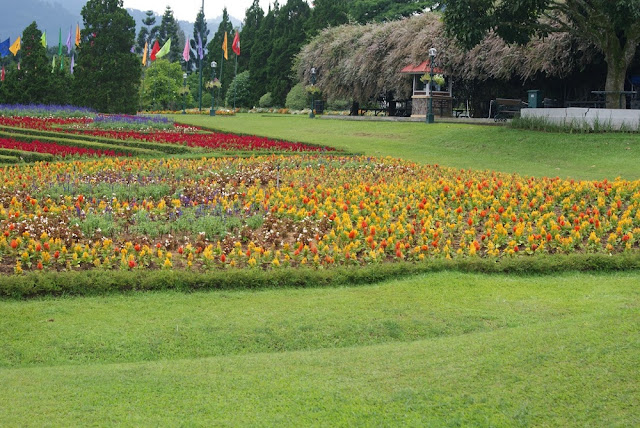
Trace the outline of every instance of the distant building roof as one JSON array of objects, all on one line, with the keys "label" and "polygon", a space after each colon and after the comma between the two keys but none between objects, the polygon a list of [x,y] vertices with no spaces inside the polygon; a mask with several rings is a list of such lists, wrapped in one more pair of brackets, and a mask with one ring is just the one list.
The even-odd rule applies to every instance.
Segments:
[{"label": "distant building roof", "polygon": [[[427,60],[416,66],[412,64],[406,66],[399,72],[409,74],[422,74],[430,72],[430,60]],[[434,73],[440,74],[444,73],[442,69],[436,66],[433,70]]]}]

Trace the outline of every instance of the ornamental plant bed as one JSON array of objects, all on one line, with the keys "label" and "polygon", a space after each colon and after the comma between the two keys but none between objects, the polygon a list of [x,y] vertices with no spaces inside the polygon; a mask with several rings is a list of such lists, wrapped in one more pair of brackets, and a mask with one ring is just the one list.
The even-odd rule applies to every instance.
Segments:
[{"label": "ornamental plant bed", "polygon": [[0,253],[3,272],[103,269],[162,269],[204,271],[234,267],[241,269],[276,269],[284,266],[299,267],[359,266],[398,261],[420,263],[430,260],[455,260],[532,258],[560,254],[620,254],[637,257],[640,232],[640,181],[567,181],[556,178],[539,179],[489,172],[478,172],[423,165],[392,159],[308,155],[205,159],[131,159],[109,158],[83,161],[41,163],[0,168],[0,179],[4,184],[0,194]]},{"label": "ornamental plant bed", "polygon": [[[54,131],[58,133],[96,137],[103,139],[136,142],[143,148],[150,148],[148,143],[153,143],[157,145],[178,145],[200,150],[201,152],[247,150],[269,152],[333,152],[337,150],[330,147],[283,141],[261,137],[206,131],[198,127],[176,124],[171,125],[173,129],[156,129],[152,127],[146,127],[143,131],[135,129],[136,121],[132,119],[127,120],[120,129],[116,128],[113,121],[108,122],[108,129],[97,129],[96,124],[103,128],[106,120],[96,121],[91,118],[27,117],[7,116],[0,116],[0,126],[27,129],[39,131]],[[122,116],[116,116],[123,121]]]}]

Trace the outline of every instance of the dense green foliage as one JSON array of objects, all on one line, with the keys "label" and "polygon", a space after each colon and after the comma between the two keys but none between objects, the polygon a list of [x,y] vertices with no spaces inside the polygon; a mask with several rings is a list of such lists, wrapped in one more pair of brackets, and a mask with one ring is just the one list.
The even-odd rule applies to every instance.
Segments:
[{"label": "dense green foliage", "polygon": [[382,0],[352,0],[349,4],[349,16],[355,21],[361,24],[372,22],[391,21],[421,13],[434,6],[438,6],[441,2],[430,0],[398,0],[394,1]]},{"label": "dense green foliage", "polygon": [[[177,110],[182,107],[183,73],[179,62],[170,62],[163,58],[155,61],[149,67],[144,70],[144,76],[140,90],[140,106],[141,110]],[[186,96],[187,105],[193,105],[193,98],[190,92]]]},{"label": "dense green foliage", "polygon": [[307,108],[310,108],[310,102],[309,95],[301,82],[293,86],[287,95],[284,105],[288,108],[294,110],[299,110]]},{"label": "dense green foliage", "polygon": [[[589,41],[603,53],[608,67],[605,87],[607,91],[624,91],[627,71],[640,44],[640,0],[611,1],[601,0],[587,2],[572,0],[536,0],[505,2],[490,0],[454,0],[445,2],[444,20],[450,34],[467,48],[477,45],[489,31],[494,31],[508,43],[525,43],[534,35],[544,35],[555,31],[570,32]],[[607,104],[610,108],[617,108],[618,95],[608,97]]]},{"label": "dense green foliage", "polygon": [[83,42],[80,46],[74,77],[75,100],[78,105],[89,107],[101,112],[110,113],[136,113],[138,105],[138,91],[141,75],[140,57],[129,51],[135,42],[135,23],[133,19],[122,6],[122,0],[89,0],[82,10],[84,28],[81,32]]},{"label": "dense green foliage", "polygon": [[2,88],[0,95],[3,103],[18,104],[67,104],[71,99],[71,92],[69,88],[71,80],[68,67],[63,70],[56,66],[53,70],[51,64],[51,59],[47,57],[47,52],[41,43],[42,32],[38,29],[37,24],[34,22],[23,30],[22,39],[22,47],[20,51],[21,61],[20,71],[15,64],[8,68],[4,82],[0,83]]},{"label": "dense green foliage", "polygon": [[251,91],[250,82],[249,83],[250,76],[249,71],[245,71],[238,74],[233,80],[226,95],[225,104],[230,107],[241,106],[248,106],[252,101],[255,98]]},{"label": "dense green foliage", "polygon": [[258,102],[259,107],[264,107],[266,108],[273,107],[273,99],[270,92],[266,92],[259,100],[259,104]]}]

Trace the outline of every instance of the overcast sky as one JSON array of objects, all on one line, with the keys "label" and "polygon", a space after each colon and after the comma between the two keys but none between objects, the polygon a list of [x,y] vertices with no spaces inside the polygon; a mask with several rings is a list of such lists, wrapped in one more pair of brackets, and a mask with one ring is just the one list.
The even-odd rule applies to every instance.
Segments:
[{"label": "overcast sky", "polygon": [[[124,7],[127,8],[143,10],[152,10],[161,16],[165,12],[166,6],[170,6],[174,13],[174,17],[179,20],[185,20],[190,22],[194,22],[197,14],[202,5],[202,0],[123,0]],[[246,9],[251,6],[253,0],[204,0],[204,9],[205,19],[211,19],[222,15],[223,8],[226,6],[229,14],[234,17],[240,20],[244,19]],[[267,11],[270,1],[268,0],[260,0],[260,4],[263,10]]]}]

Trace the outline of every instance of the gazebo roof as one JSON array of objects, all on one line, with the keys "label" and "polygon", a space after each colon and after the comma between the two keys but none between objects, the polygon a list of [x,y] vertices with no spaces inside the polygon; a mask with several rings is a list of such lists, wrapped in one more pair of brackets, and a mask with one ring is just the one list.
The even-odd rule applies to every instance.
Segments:
[{"label": "gazebo roof", "polygon": [[[414,74],[424,74],[430,72],[430,60],[427,60],[416,66],[412,64],[405,66],[399,73]],[[444,70],[436,66],[433,70],[434,73],[442,74]]]}]

